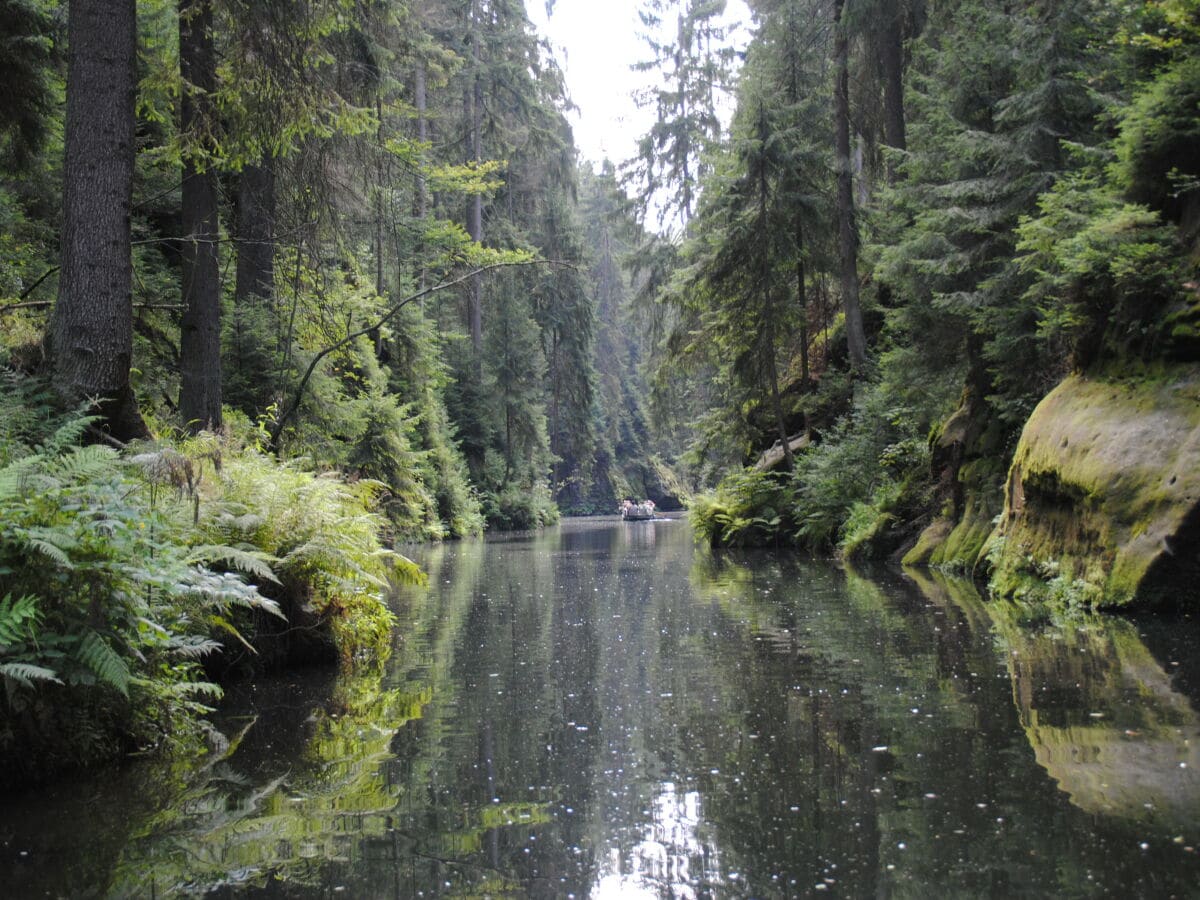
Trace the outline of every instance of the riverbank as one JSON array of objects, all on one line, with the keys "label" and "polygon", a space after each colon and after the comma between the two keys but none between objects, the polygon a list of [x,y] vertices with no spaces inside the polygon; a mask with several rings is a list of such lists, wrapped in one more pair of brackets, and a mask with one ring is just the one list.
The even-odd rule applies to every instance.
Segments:
[{"label": "riverbank", "polygon": [[274,460],[230,435],[146,442],[122,448],[84,442],[91,420],[74,415],[48,418],[9,397],[9,429],[0,450],[0,675],[5,685],[0,739],[0,789],[29,785],[61,772],[115,760],[132,753],[198,753],[213,736],[205,717],[222,692],[219,682],[235,675],[315,662],[350,667],[381,655],[390,644],[392,617],[382,597],[391,582],[420,580],[418,567],[384,546],[388,525],[376,508],[380,486],[365,480],[353,482]]}]

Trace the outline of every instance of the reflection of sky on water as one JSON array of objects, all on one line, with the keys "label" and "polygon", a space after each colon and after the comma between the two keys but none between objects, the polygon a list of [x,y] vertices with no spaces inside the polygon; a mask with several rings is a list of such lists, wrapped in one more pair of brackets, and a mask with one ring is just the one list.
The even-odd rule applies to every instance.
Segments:
[{"label": "reflection of sky on water", "polygon": [[590,896],[599,900],[617,900],[621,898],[654,898],[665,897],[691,900],[699,895],[696,889],[721,882],[720,854],[715,842],[702,836],[702,802],[698,791],[678,792],[674,784],[664,782],[653,802],[652,820],[645,825],[642,839],[625,852],[620,847],[609,846]]}]

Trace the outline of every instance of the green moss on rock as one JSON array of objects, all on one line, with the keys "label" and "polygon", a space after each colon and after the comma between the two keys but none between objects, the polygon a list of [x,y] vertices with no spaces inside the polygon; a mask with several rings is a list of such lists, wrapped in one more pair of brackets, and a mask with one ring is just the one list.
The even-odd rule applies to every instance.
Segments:
[{"label": "green moss on rock", "polygon": [[1097,606],[1164,603],[1180,605],[1195,598],[1200,577],[1200,366],[1179,366],[1145,378],[1106,379],[1069,376],[1041,402],[1026,425],[1009,473],[1003,518],[992,538],[993,591],[1001,595],[1047,599],[1074,599]]}]

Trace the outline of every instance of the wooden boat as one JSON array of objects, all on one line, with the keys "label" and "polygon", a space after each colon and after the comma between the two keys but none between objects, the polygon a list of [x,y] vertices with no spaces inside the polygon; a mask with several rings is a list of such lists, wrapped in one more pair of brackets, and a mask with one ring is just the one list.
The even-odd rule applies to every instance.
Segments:
[{"label": "wooden boat", "polygon": [[643,521],[652,520],[655,515],[655,508],[652,502],[648,501],[644,501],[641,503],[627,503],[622,506],[621,514],[624,521]]}]

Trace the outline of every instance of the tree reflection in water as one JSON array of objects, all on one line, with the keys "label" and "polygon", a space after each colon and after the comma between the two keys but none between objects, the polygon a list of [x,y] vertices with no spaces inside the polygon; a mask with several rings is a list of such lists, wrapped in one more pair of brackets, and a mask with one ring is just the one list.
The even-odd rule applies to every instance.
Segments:
[{"label": "tree reflection in water", "polygon": [[351,675],[315,673],[235,691],[218,723],[231,740],[225,753],[204,760],[146,766],[0,806],[0,880],[9,896],[272,896],[791,897],[828,892],[845,896],[1184,895],[1200,882],[1196,748],[1200,739],[1188,665],[1172,666],[1200,641],[1191,622],[1173,623],[1167,641],[1143,623],[1078,617],[1035,619],[1013,607],[983,602],[968,583],[933,576],[845,571],[825,563],[759,551],[715,556],[695,551],[683,522],[607,522],[571,522],[542,534],[414,549],[431,582],[394,600],[400,624],[387,666]]}]

